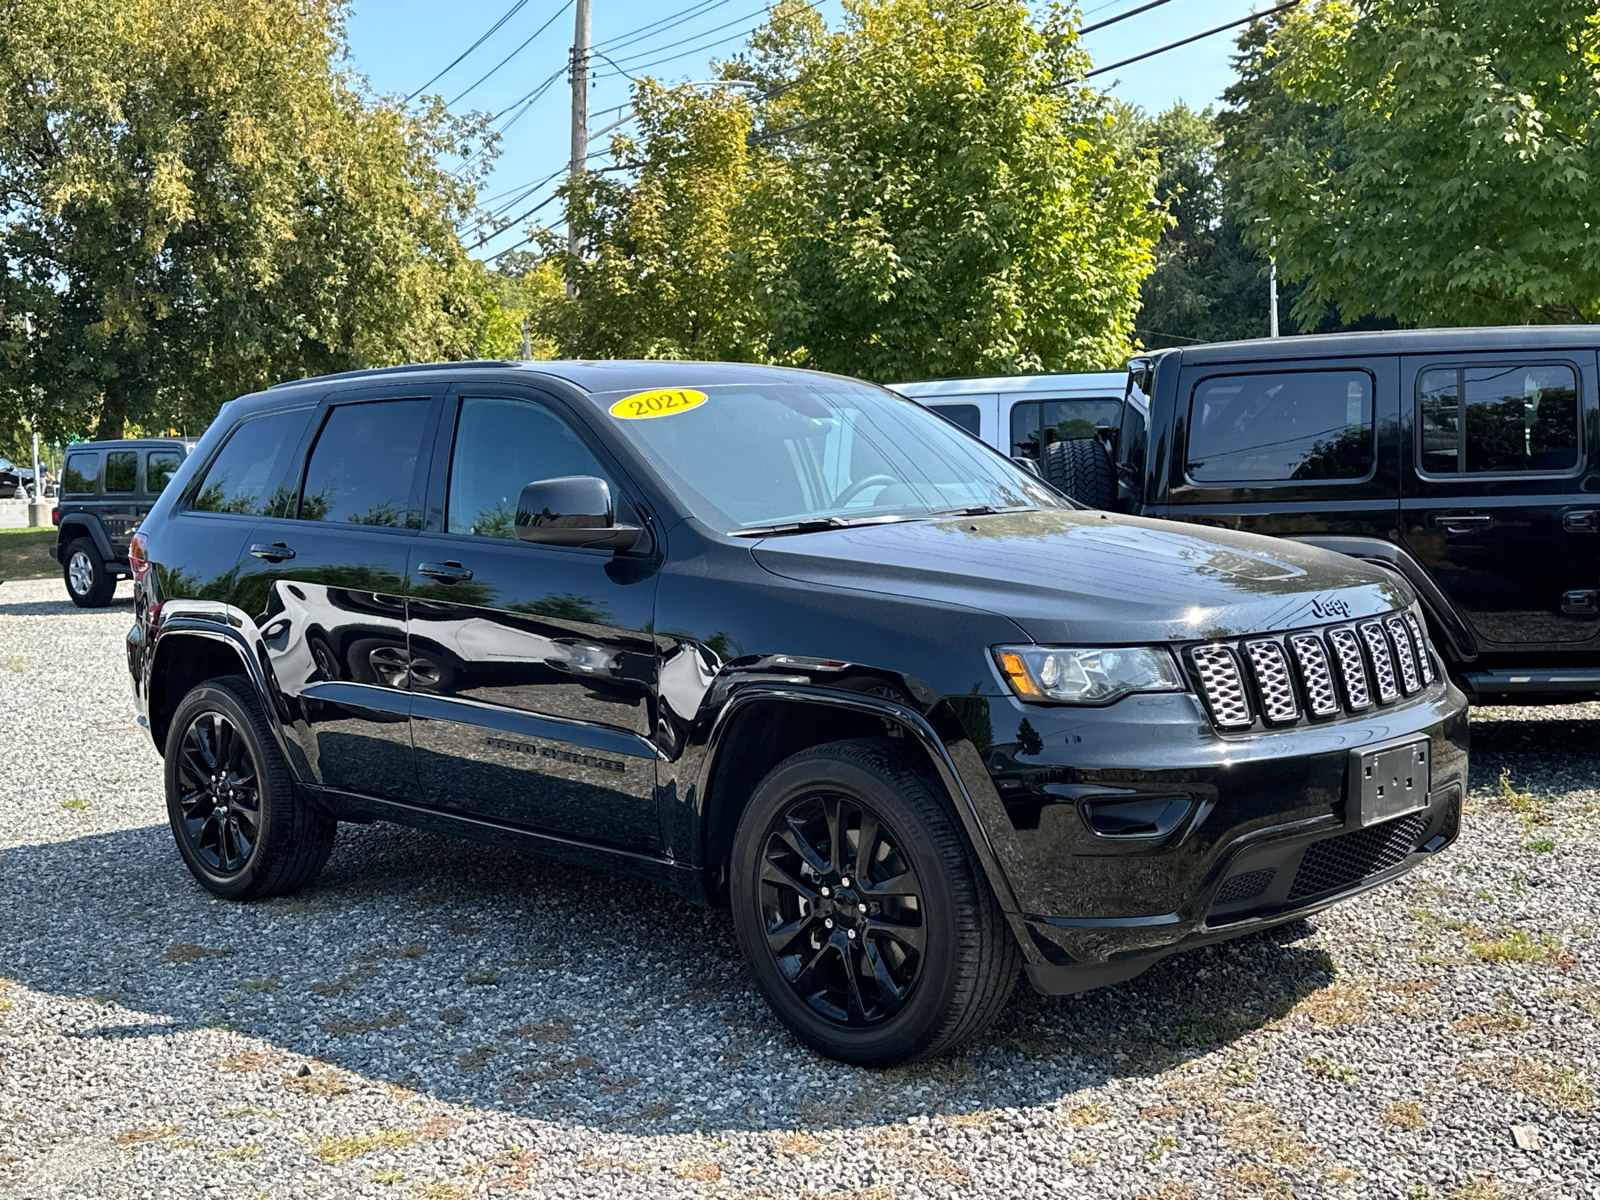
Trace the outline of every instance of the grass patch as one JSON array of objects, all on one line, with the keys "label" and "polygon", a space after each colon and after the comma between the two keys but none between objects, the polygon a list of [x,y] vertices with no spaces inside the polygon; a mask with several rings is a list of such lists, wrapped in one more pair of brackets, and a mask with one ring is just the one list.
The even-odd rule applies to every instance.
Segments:
[{"label": "grass patch", "polygon": [[473,970],[465,975],[464,980],[468,985],[479,986],[493,986],[499,984],[499,975],[497,971],[490,969]]},{"label": "grass patch", "polygon": [[1157,1162],[1181,1144],[1176,1136],[1170,1134],[1164,1134],[1157,1138],[1146,1151],[1145,1157],[1148,1162]]},{"label": "grass patch", "polygon": [[405,1172],[395,1169],[381,1169],[373,1172],[368,1179],[374,1183],[388,1185],[397,1184],[404,1181],[406,1177]]},{"label": "grass patch", "polygon": [[1420,1104],[1408,1101],[1389,1103],[1384,1112],[1384,1122],[1402,1129],[1413,1131],[1423,1128],[1428,1122]]},{"label": "grass patch", "polygon": [[61,802],[60,807],[65,810],[78,811],[85,810],[90,807],[90,801],[84,798],[74,797]]},{"label": "grass patch", "polygon": [[1476,957],[1485,961],[1504,964],[1538,962],[1556,966],[1570,965],[1570,960],[1559,938],[1546,934],[1535,937],[1525,931],[1512,929],[1495,938],[1472,939],[1469,934],[1469,948]]},{"label": "grass patch", "polygon": [[1309,1056],[1303,1060],[1303,1067],[1310,1074],[1319,1078],[1334,1080],[1347,1084],[1355,1084],[1360,1080],[1360,1073],[1355,1067],[1338,1063],[1325,1057]]},{"label": "grass patch", "polygon": [[417,1139],[414,1133],[407,1131],[383,1131],[355,1136],[323,1138],[317,1144],[313,1152],[321,1159],[331,1164],[339,1164],[381,1149],[401,1149],[413,1146]]},{"label": "grass patch", "polygon": [[822,1142],[806,1132],[795,1132],[781,1132],[773,1135],[773,1145],[779,1152],[792,1155],[812,1155],[822,1150]]},{"label": "grass patch", "polygon": [[32,528],[0,529],[0,580],[24,580],[50,578],[60,576],[61,568],[50,555],[49,550],[57,541],[57,530],[53,527],[40,529]]},{"label": "grass patch", "polygon": [[1479,1079],[1504,1089],[1520,1093],[1538,1100],[1551,1109],[1563,1109],[1579,1114],[1587,1114],[1593,1106],[1593,1091],[1580,1069],[1572,1067],[1554,1066],[1524,1058],[1504,1058],[1485,1062],[1467,1062],[1458,1071],[1458,1077]]},{"label": "grass patch", "polygon": [[1114,1114],[1111,1105],[1101,1102],[1096,1102],[1072,1108],[1067,1115],[1068,1122],[1075,1127],[1090,1127],[1108,1123]]},{"label": "grass patch", "polygon": [[1537,839],[1526,842],[1524,848],[1530,852],[1539,853],[1548,853],[1554,851],[1555,847],[1555,841],[1548,839]]}]

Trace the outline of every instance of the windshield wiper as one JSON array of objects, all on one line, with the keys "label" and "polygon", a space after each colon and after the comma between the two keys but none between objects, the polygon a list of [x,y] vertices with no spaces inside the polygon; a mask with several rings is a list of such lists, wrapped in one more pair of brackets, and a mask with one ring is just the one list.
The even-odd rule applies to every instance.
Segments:
[{"label": "windshield wiper", "polygon": [[808,518],[762,526],[753,526],[730,531],[728,536],[743,537],[767,537],[784,536],[829,530],[899,522],[916,519],[923,514],[912,515],[888,514],[861,518],[824,517]]},{"label": "windshield wiper", "polygon": [[1037,510],[1027,506],[1000,508],[985,504],[967,506],[935,511],[929,515],[938,517],[953,516],[967,516],[990,515],[1005,513],[1028,512]]}]

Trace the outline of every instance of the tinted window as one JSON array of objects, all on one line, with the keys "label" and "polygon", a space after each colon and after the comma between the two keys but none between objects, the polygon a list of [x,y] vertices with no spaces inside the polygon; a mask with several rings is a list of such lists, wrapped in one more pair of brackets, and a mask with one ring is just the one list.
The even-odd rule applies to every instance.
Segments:
[{"label": "tinted window", "polygon": [[1195,389],[1191,408],[1186,473],[1196,482],[1306,481],[1363,478],[1371,472],[1374,462],[1372,380],[1364,371],[1329,371],[1220,376],[1204,380]]},{"label": "tinted window", "polygon": [[133,492],[135,486],[137,467],[137,453],[133,451],[112,451],[107,454],[104,490],[109,493]]},{"label": "tinted window", "polygon": [[1121,401],[1115,397],[1019,403],[1012,408],[1012,455],[1039,459],[1043,448],[1057,441],[1095,437],[1097,428],[1103,424],[1115,429],[1121,417]]},{"label": "tinted window", "polygon": [[66,455],[61,488],[64,493],[94,493],[99,470],[99,453],[79,453]]},{"label": "tinted window", "polygon": [[1434,474],[1567,471],[1576,466],[1579,458],[1577,382],[1571,367],[1555,364],[1429,369],[1419,377],[1420,460],[1423,471]]},{"label": "tinted window", "polygon": [[282,482],[287,456],[293,452],[304,429],[307,412],[303,409],[247,419],[234,431],[210,465],[191,505],[194,510],[247,515],[284,515],[293,499],[292,487]]},{"label": "tinted window", "polygon": [[980,436],[980,411],[976,405],[964,404],[941,404],[929,406],[933,411],[974,436]]},{"label": "tinted window", "polygon": [[453,533],[511,538],[517,504],[522,488],[530,482],[570,475],[610,476],[566,423],[540,404],[518,400],[468,397],[462,400],[452,459],[448,503],[448,531]]},{"label": "tinted window", "polygon": [[424,398],[343,405],[332,408],[309,460],[298,517],[305,520],[419,528],[420,520],[410,512],[411,495],[430,402]]},{"label": "tinted window", "polygon": [[155,495],[161,493],[182,462],[182,456],[179,452],[162,450],[149,452],[146,462],[145,487],[147,494]]}]

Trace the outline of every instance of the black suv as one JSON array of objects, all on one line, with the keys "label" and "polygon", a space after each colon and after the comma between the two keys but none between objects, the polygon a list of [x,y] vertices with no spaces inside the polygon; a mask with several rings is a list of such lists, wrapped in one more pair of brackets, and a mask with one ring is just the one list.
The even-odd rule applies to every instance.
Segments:
[{"label": "black suv", "polygon": [[861,1064],[895,1063],[949,1048],[981,1030],[1003,1005],[1021,966],[1040,991],[1063,994],[1129,978],[1169,952],[1274,926],[1396,876],[1455,838],[1466,769],[1466,703],[1441,674],[1406,582],[1349,558],[1293,543],[1086,511],[940,417],[877,387],[823,374],[732,364],[593,362],[418,367],[305,380],[227,404],[133,540],[137,616],[126,646],[142,719],[165,758],[170,819],[183,861],[210,892],[242,900],[308,886],[330,853],[337,821],[391,820],[630,873],[706,903],[728,905],[751,973],[781,1020],[819,1051]]},{"label": "black suv", "polygon": [[1600,698],[1600,464],[1587,456],[1600,434],[1596,389],[1600,330],[1588,326],[1434,330],[1308,336],[1173,349],[1133,360],[1119,429],[1050,447],[1043,473],[1061,488],[1094,507],[1288,537],[1369,560],[1405,580],[1416,591],[1451,678],[1475,703],[1543,703]]},{"label": "black suv", "polygon": [[194,446],[194,440],[161,438],[99,441],[73,444],[67,448],[53,519],[59,536],[50,553],[63,567],[63,577],[70,598],[81,607],[99,607],[110,603],[118,579],[131,576],[128,555],[132,536]]}]

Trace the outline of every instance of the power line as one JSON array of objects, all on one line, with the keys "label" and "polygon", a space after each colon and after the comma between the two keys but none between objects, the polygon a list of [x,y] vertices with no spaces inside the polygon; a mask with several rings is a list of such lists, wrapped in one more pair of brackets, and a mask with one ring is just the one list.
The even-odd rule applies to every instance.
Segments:
[{"label": "power line", "polygon": [[731,2],[731,0],[700,0],[700,2],[662,19],[598,42],[596,46],[615,50],[654,35],[650,31],[661,32],[657,27],[700,17]]},{"label": "power line", "polygon": [[416,97],[455,67],[486,41],[529,2],[529,0],[515,0],[512,6],[480,37],[454,60],[406,98],[408,102]]},{"label": "power line", "polygon": [[[716,46],[741,39],[761,28],[759,24],[735,34],[725,36],[687,50],[642,64],[629,64],[634,71],[642,72],[656,66],[698,53]],[[615,77],[613,75],[595,76],[601,78]]]},{"label": "power line", "polygon": [[1125,67],[1216,34],[1272,15],[1298,5],[1301,0],[1287,0],[1273,8],[1236,20],[1106,66],[1097,68],[1086,73],[1085,79]]},{"label": "power line", "polygon": [[761,15],[770,11],[766,5],[716,27],[698,32],[670,43],[652,48],[624,58],[624,62],[632,63],[638,59],[673,48],[742,23],[755,16]]},{"label": "power line", "polygon": [[533,33],[491,69],[448,102],[449,107],[454,105],[496,73],[518,55],[563,14],[571,7],[574,0],[566,0],[563,4]]},{"label": "power line", "polygon": [[1082,27],[1078,31],[1080,37],[1084,35],[1115,24],[1150,10],[1171,2],[1171,0],[1150,0],[1150,2],[1091,25]]}]

